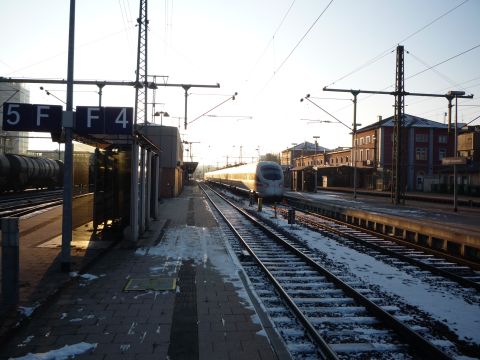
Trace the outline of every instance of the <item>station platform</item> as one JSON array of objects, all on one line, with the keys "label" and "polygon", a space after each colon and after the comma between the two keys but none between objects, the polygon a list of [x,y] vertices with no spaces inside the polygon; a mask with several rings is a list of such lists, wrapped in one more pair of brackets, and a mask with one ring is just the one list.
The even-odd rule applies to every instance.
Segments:
[{"label": "station platform", "polygon": [[394,205],[389,197],[374,196],[366,192],[357,194],[355,199],[353,193],[344,191],[326,191],[318,190],[312,193],[287,191],[285,195],[288,200],[300,202],[314,208],[327,215],[347,221],[351,223],[399,237],[411,242],[427,245],[437,250],[446,251],[471,258],[480,258],[480,208],[472,206],[458,206],[456,213],[450,204],[442,202],[428,202],[412,200],[408,200],[403,204]]},{"label": "station platform", "polygon": [[[109,249],[96,249],[96,255],[87,260],[88,251],[76,253],[72,265],[78,274],[73,274],[67,279],[56,271],[52,271],[55,261],[48,266],[44,261],[44,277],[38,280],[38,274],[30,279],[25,274],[22,281],[31,281],[30,286],[47,286],[58,289],[46,297],[39,296],[21,300],[21,307],[37,310],[18,327],[4,332],[0,346],[0,359],[23,357],[29,354],[56,355],[72,355],[80,359],[250,359],[290,359],[289,355],[257,301],[243,272],[198,187],[185,186],[183,193],[177,198],[163,199],[160,204],[160,218],[154,221],[136,245],[126,241],[113,241]],[[91,231],[87,225],[79,229],[90,237]]]}]

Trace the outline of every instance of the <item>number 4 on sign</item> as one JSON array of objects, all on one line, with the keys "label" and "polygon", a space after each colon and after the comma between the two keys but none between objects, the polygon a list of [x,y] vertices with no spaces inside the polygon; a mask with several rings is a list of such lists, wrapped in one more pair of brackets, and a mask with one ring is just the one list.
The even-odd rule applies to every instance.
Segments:
[{"label": "number 4 on sign", "polygon": [[133,108],[129,107],[105,107],[105,130],[106,134],[124,134],[128,135],[132,133],[133,112]]},{"label": "number 4 on sign", "polygon": [[115,120],[116,125],[117,124],[121,124],[124,129],[126,129],[129,123],[127,119],[126,108],[122,108],[119,114]]}]

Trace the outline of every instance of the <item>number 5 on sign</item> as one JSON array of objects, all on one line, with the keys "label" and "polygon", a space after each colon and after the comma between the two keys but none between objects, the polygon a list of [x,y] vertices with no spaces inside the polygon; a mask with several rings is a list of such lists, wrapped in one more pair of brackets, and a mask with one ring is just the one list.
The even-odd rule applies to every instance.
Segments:
[{"label": "number 5 on sign", "polygon": [[29,131],[48,132],[57,130],[61,128],[62,110],[62,106],[19,103],[3,103],[3,131]]}]

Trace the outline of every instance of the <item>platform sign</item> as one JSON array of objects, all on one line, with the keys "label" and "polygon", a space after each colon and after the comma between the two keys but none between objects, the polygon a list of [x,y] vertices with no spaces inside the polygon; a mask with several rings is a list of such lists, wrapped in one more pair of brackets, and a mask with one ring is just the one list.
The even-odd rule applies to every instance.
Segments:
[{"label": "platform sign", "polygon": [[62,114],[62,106],[56,105],[26,104],[24,103],[3,103],[3,131],[20,131],[43,132],[49,132],[61,130]]},{"label": "platform sign", "polygon": [[77,106],[76,109],[75,132],[79,134],[100,134],[131,135],[133,127],[133,108],[129,107],[103,107],[81,106]]},{"label": "platform sign", "polygon": [[118,134],[131,135],[133,128],[133,108],[129,107],[105,107],[105,134]]},{"label": "platform sign", "polygon": [[467,159],[464,157],[446,157],[442,159],[442,165],[465,165]]},{"label": "platform sign", "polygon": [[105,134],[105,128],[104,113],[103,108],[98,107],[78,106],[76,107],[75,122],[75,132],[81,134]]}]

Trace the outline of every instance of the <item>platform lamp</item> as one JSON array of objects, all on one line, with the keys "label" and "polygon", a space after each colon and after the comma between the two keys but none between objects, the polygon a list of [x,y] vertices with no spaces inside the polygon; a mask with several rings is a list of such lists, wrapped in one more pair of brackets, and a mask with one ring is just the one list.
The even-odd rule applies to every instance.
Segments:
[{"label": "platform lamp", "polygon": [[170,117],[170,114],[169,116],[168,112],[161,111],[159,112],[155,112],[154,116],[160,116],[161,120],[161,124],[159,125],[163,126],[163,117]]},{"label": "platform lamp", "polygon": [[[457,139],[457,135],[458,127],[457,123],[458,119],[458,96],[464,96],[466,92],[462,91],[448,91],[447,97],[449,100],[449,114],[451,114],[451,99],[455,98],[455,109],[454,132],[454,157],[457,157],[457,146],[458,148]],[[454,161],[453,168],[453,193],[454,209],[453,207],[454,212],[457,212],[457,171],[456,164]],[[449,115],[449,119],[451,118]]]},{"label": "platform lamp", "polygon": [[315,174],[314,179],[314,192],[317,192],[317,175],[318,170],[317,163],[317,155],[318,139],[321,137],[316,135],[314,136],[313,136],[315,144],[315,148],[314,165]]},{"label": "platform lamp", "polygon": [[292,166],[295,167],[293,162],[294,162],[295,157],[296,153],[296,146],[299,144],[295,143],[291,143],[292,146],[291,159]]}]

